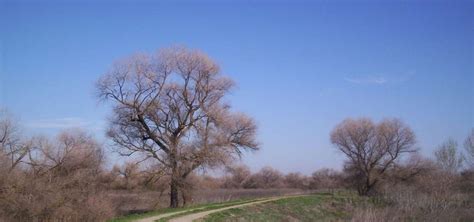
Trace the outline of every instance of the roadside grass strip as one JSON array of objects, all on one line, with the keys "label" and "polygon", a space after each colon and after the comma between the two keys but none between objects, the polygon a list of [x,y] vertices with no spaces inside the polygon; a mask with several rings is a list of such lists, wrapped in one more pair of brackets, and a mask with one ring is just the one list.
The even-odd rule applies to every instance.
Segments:
[{"label": "roadside grass strip", "polygon": [[197,221],[213,222],[232,221],[256,221],[254,222],[265,221],[344,221],[350,219],[350,210],[353,206],[358,205],[364,202],[361,198],[354,197],[353,195],[341,193],[331,194],[321,193],[307,196],[293,197],[285,198],[259,204],[247,206],[240,208],[234,208],[210,214],[203,218],[196,220]]}]

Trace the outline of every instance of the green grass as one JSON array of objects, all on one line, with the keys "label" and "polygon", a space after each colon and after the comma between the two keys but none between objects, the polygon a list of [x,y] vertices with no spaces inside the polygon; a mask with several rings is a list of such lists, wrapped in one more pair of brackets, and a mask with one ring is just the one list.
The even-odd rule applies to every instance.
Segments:
[{"label": "green grass", "polygon": [[[301,221],[325,221],[346,220],[351,217],[347,207],[368,203],[368,201],[350,192],[338,192],[333,194],[327,193],[323,193],[297,197],[290,197],[273,201],[249,206],[241,208],[234,208],[211,214],[200,221],[292,221],[296,220]],[[109,220],[109,222],[127,222],[149,217],[157,216],[163,214],[176,212],[176,214],[163,218],[157,221],[163,222],[177,217],[199,212],[211,210],[268,199],[269,198],[260,198],[258,199],[243,199],[226,202],[206,204],[202,204],[183,208],[167,208],[141,214],[135,214]]]},{"label": "green grass", "polygon": [[263,199],[240,199],[238,200],[218,203],[202,204],[181,208],[165,208],[152,211],[145,213],[137,214],[133,214],[121,217],[108,220],[108,222],[128,222],[149,217],[157,216],[162,214],[178,212],[182,212],[175,215],[164,218],[158,221],[166,221],[177,216],[187,215],[186,214],[199,212],[207,210],[217,209],[223,207],[231,206],[233,205],[247,203],[255,201],[262,200]]},{"label": "green grass", "polygon": [[347,193],[323,194],[316,194],[308,196],[294,197],[248,206],[241,208],[236,208],[214,213],[209,215],[201,220],[200,221],[212,222],[229,221],[314,221],[342,221],[350,219],[350,209],[354,206],[364,201],[356,195],[345,192]]}]

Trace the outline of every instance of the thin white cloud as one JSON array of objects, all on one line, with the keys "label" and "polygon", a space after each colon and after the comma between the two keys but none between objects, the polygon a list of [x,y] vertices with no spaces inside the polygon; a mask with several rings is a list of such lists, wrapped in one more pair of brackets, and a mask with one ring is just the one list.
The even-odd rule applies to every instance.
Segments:
[{"label": "thin white cloud", "polygon": [[416,71],[412,70],[410,71],[409,71],[399,76],[398,78],[393,80],[394,83],[403,83],[409,81],[416,75]]},{"label": "thin white cloud", "polygon": [[375,85],[394,84],[398,84],[406,82],[412,79],[412,77],[417,73],[414,71],[407,71],[409,72],[398,74],[394,74],[389,76],[385,75],[370,75],[366,76],[348,77],[344,77],[344,80],[350,83],[357,84]]},{"label": "thin white cloud", "polygon": [[359,77],[357,78],[345,77],[344,80],[351,83],[358,84],[374,84],[381,85],[385,84],[389,82],[385,77],[377,76],[370,76],[368,77]]},{"label": "thin white cloud", "polygon": [[26,126],[32,128],[53,129],[77,128],[88,127],[92,125],[92,123],[81,118],[75,117],[68,117],[64,118],[44,119],[38,120],[34,120],[27,123]]}]

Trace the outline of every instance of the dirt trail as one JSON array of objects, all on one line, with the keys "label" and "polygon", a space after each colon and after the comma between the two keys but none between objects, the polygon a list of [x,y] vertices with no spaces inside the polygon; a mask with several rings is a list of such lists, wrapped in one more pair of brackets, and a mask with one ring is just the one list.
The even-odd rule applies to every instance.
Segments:
[{"label": "dirt trail", "polygon": [[[274,201],[281,199],[295,197],[304,196],[306,195],[289,195],[291,196],[286,196],[274,197],[258,201],[256,201],[248,203],[239,204],[221,208],[195,213],[185,215],[171,219],[170,222],[191,222],[194,220],[202,218],[210,214],[230,209],[234,208],[238,208],[247,206],[257,204]],[[199,209],[203,209],[201,208],[196,208],[194,209],[176,212],[168,213],[156,216],[146,218],[135,221],[137,222],[153,222],[160,219],[182,213]]]},{"label": "dirt trail", "polygon": [[174,212],[162,214],[155,216],[145,218],[141,219],[135,220],[135,222],[153,222],[160,219],[182,213],[195,210],[203,209],[204,207],[200,208],[197,208],[186,210]]},{"label": "dirt trail", "polygon": [[202,218],[210,214],[234,208],[238,208],[247,206],[266,202],[273,201],[283,198],[287,198],[285,197],[281,197],[277,198],[273,198],[260,201],[258,201],[236,205],[231,206],[212,210],[195,213],[171,219],[169,222],[191,222],[194,220]]}]

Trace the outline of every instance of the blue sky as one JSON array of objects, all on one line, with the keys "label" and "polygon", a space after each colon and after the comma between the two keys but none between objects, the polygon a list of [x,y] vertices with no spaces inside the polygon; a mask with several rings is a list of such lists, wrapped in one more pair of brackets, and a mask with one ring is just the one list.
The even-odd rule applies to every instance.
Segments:
[{"label": "blue sky", "polygon": [[94,133],[100,140],[104,140],[104,128],[109,109],[98,102],[94,95],[94,83],[116,60],[136,52],[152,52],[159,48],[177,44],[200,49],[208,54],[220,64],[224,72],[235,80],[238,86],[229,97],[235,109],[246,112],[257,120],[260,128],[258,138],[263,145],[262,150],[244,157],[244,161],[254,169],[269,165],[286,172],[297,171],[308,173],[322,167],[340,168],[343,158],[329,143],[329,133],[336,124],[348,117],[370,117],[377,120],[387,117],[398,117],[411,126],[418,136],[418,145],[424,154],[431,155],[433,148],[450,137],[462,142],[474,124],[474,27],[474,1],[199,1],[195,2],[107,1],[54,1],[50,2],[28,1],[1,1],[0,9],[0,105],[9,109],[21,122],[27,133],[53,134],[67,127],[83,127]]}]

